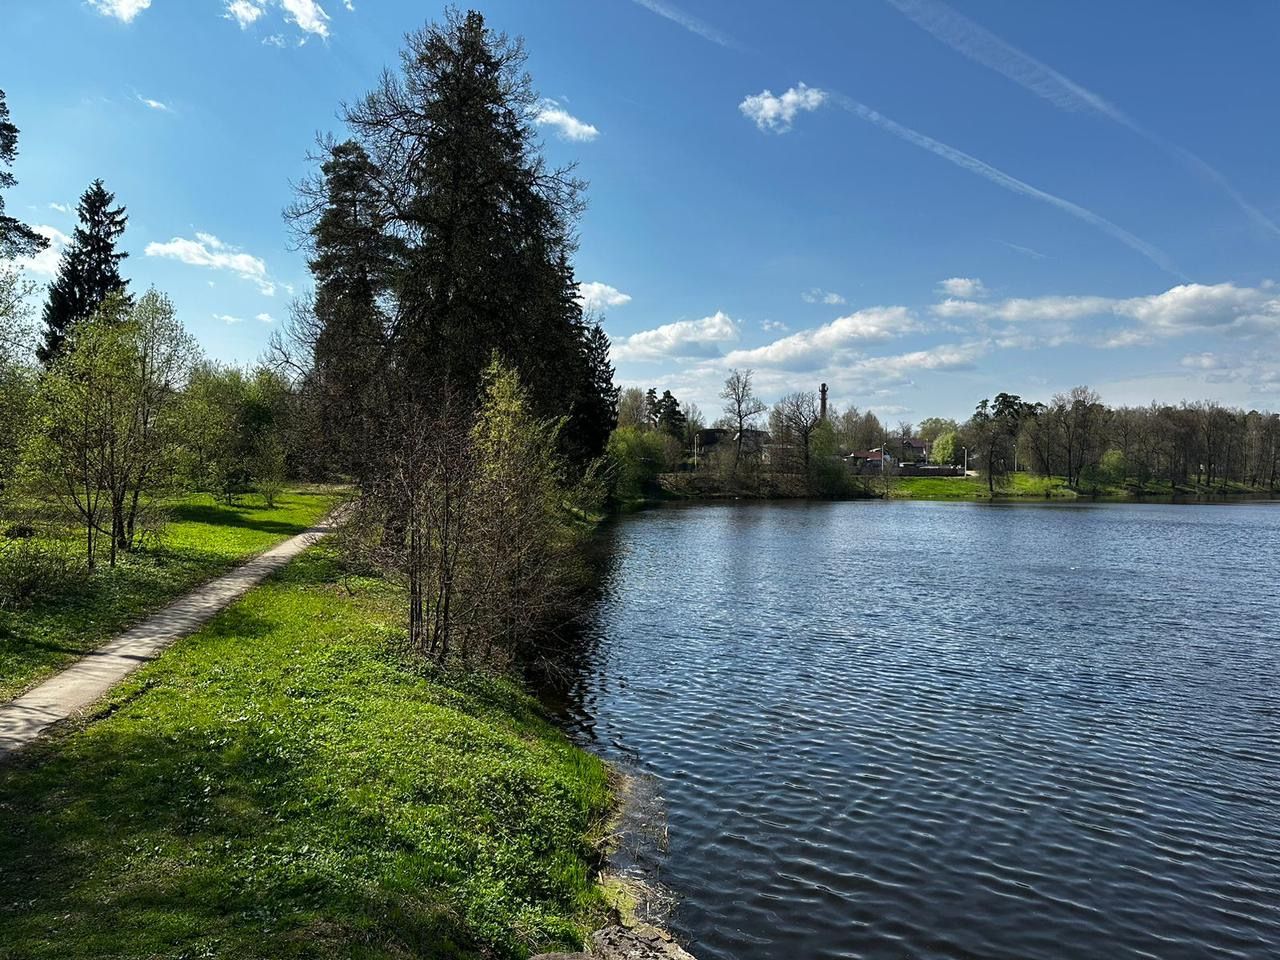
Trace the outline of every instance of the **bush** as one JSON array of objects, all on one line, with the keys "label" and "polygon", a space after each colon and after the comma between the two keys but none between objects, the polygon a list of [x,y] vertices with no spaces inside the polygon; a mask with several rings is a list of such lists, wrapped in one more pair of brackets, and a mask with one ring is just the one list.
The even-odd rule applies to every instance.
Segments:
[{"label": "bush", "polygon": [[29,605],[40,598],[60,593],[82,580],[86,573],[86,567],[78,551],[68,544],[34,538],[6,539],[0,539],[0,609],[12,608]]},{"label": "bush", "polygon": [[609,440],[606,454],[614,482],[614,495],[622,501],[639,499],[656,490],[658,474],[673,470],[680,460],[680,444],[668,434],[652,430],[643,430],[632,427],[622,427],[615,430]]}]

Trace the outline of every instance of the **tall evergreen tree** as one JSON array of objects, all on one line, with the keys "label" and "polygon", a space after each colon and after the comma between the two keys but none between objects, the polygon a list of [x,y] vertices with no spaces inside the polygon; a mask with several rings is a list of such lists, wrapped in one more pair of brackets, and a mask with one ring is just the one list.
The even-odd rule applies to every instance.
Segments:
[{"label": "tall evergreen tree", "polygon": [[[5,214],[4,197],[0,193],[0,260],[6,260],[35,253],[47,247],[48,241],[25,224]],[[12,166],[16,158],[19,129],[12,123],[4,91],[0,89],[0,191],[14,187],[17,178],[6,168]]]},{"label": "tall evergreen tree", "polygon": [[600,455],[607,444],[609,436],[617,425],[620,390],[613,382],[614,370],[610,358],[610,340],[599,323],[583,324],[578,336],[579,349],[575,382],[570,384],[567,394],[570,400],[567,419],[560,435],[562,449],[570,462],[585,463]]},{"label": "tall evergreen tree", "polygon": [[382,372],[386,350],[386,323],[379,301],[385,295],[397,257],[398,242],[386,235],[375,186],[377,173],[366,151],[353,140],[327,147],[328,158],[323,164],[319,214],[309,232],[314,252],[309,264],[316,282],[313,389],[318,393],[321,417],[336,446],[335,452],[339,467],[362,481],[367,478],[379,408],[387,402],[386,383]]},{"label": "tall evergreen tree", "polygon": [[83,194],[78,206],[79,220],[71,242],[64,252],[57,275],[51,284],[44,310],[44,343],[37,348],[38,358],[48,367],[62,351],[67,339],[77,323],[92,315],[110,293],[125,293],[127,281],[121,277],[118,267],[127,254],[116,249],[116,243],[125,230],[127,219],[124,206],[112,208],[115,198],[98,178]]},{"label": "tall evergreen tree", "polygon": [[581,421],[592,414],[607,422],[613,404],[608,396],[581,397],[595,379],[591,326],[584,323],[570,264],[574,243],[572,223],[580,211],[582,184],[567,170],[548,170],[541,157],[531,116],[538,99],[524,68],[523,44],[488,29],[481,14],[450,11],[444,22],[408,36],[400,74],[388,74],[376,90],[346,111],[346,118],[380,174],[376,181],[387,233],[404,242],[405,260],[390,286],[391,316],[387,378],[404,399],[429,406],[445,393],[478,400],[482,373],[496,353],[518,370],[535,413],[543,418],[569,415],[578,421],[563,437],[578,461],[600,454],[608,430]]}]

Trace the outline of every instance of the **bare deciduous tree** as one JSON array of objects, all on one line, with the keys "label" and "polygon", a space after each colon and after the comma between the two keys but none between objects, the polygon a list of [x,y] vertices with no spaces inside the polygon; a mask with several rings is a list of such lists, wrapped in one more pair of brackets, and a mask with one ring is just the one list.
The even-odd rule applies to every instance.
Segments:
[{"label": "bare deciduous tree", "polygon": [[752,371],[734,369],[726,381],[720,397],[726,401],[724,412],[736,430],[733,468],[732,472],[735,476],[742,458],[744,435],[746,431],[752,427],[757,417],[768,408],[752,391]]}]

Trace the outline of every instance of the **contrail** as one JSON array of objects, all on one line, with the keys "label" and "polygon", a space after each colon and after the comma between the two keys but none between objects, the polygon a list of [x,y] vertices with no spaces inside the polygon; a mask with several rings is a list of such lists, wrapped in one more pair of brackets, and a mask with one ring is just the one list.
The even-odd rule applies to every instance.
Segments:
[{"label": "contrail", "polygon": [[938,0],[885,0],[891,5],[937,39],[968,58],[999,73],[1065,111],[1095,113],[1121,125],[1174,157],[1220,189],[1257,224],[1280,237],[1280,226],[1247,201],[1223,174],[1193,152],[1144,127],[1111,102],[1015,47],[985,28]]},{"label": "contrail", "polygon": [[738,49],[742,49],[739,43],[710,25],[664,0],[633,0],[633,2],[660,16],[672,21],[687,30],[723,47]]},{"label": "contrail", "polygon": [[1112,222],[1088,209],[1031,185],[996,168],[973,156],[896,122],[862,103],[839,93],[826,91],[832,101],[851,113],[906,141],[1011,191],[1047,203],[1099,229],[1138,252],[1164,270],[1184,280],[1189,279],[1177,269],[1164,252]]}]

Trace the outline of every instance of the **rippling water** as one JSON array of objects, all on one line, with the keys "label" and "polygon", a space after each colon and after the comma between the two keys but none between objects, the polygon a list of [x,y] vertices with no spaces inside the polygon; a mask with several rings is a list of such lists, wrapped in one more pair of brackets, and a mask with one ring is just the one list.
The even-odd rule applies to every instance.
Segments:
[{"label": "rippling water", "polygon": [[656,510],[624,520],[613,529],[607,584],[565,699],[565,718],[586,743],[657,778],[669,818],[669,850],[660,865],[662,879],[681,899],[671,924],[701,958],[1123,958],[1280,957],[1280,509],[1269,505],[1006,506],[874,503],[697,506]]}]

